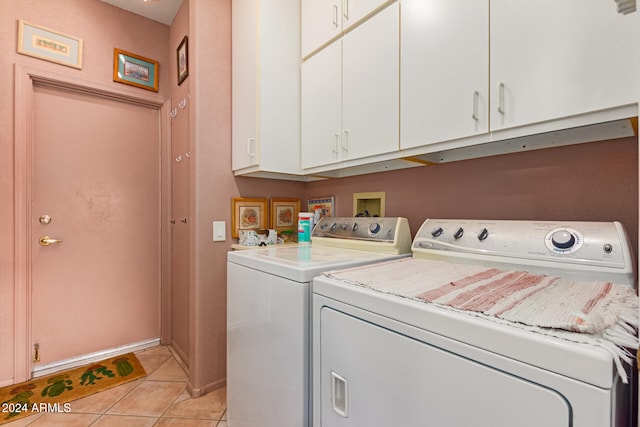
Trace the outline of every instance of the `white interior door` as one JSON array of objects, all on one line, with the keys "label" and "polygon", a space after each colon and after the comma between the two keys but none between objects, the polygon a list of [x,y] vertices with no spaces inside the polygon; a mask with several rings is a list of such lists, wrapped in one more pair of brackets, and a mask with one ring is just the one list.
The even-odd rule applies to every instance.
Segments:
[{"label": "white interior door", "polygon": [[34,145],[31,190],[30,246],[31,250],[31,335],[33,345],[39,344],[39,362],[34,362],[34,368],[98,351],[160,337],[160,213],[160,112],[156,108],[65,89],[38,84],[34,87],[33,118]]}]

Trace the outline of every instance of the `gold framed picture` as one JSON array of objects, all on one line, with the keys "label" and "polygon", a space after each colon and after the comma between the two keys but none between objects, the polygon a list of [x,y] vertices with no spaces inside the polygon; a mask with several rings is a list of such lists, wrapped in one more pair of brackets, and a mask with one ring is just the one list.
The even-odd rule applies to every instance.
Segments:
[{"label": "gold framed picture", "polygon": [[159,62],[154,60],[115,48],[114,49],[113,72],[113,81],[153,91],[158,93],[159,71]]},{"label": "gold framed picture", "polygon": [[267,219],[268,214],[267,209],[267,199],[263,198],[232,198],[232,237],[239,238],[239,229],[251,230],[266,229],[268,224]]},{"label": "gold framed picture", "polygon": [[297,229],[297,224],[298,214],[300,210],[300,200],[292,198],[272,198],[270,201],[270,228],[275,229],[279,232],[286,230],[293,230]]}]

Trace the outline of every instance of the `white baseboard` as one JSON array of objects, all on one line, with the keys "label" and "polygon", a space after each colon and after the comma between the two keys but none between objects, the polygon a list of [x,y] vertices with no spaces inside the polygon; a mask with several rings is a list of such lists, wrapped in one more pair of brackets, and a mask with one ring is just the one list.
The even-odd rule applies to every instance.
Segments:
[{"label": "white baseboard", "polygon": [[160,337],[138,342],[110,349],[100,351],[72,358],[50,363],[45,365],[34,366],[32,373],[32,378],[36,378],[57,372],[81,366],[112,357],[146,349],[155,346],[160,345]]}]

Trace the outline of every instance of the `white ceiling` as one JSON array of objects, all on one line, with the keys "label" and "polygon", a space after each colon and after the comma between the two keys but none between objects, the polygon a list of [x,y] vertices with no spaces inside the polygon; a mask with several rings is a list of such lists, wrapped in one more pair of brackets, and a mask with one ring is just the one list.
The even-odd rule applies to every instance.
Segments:
[{"label": "white ceiling", "polygon": [[175,16],[183,1],[184,0],[100,0],[102,1],[134,13],[165,24],[167,25],[171,25]]}]

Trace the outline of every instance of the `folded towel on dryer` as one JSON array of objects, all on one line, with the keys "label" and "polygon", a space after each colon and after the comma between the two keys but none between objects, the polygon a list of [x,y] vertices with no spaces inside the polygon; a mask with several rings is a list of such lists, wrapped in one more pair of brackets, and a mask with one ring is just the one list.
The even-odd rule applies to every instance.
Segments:
[{"label": "folded towel on dryer", "polygon": [[523,271],[502,270],[475,265],[458,264],[437,260],[408,258],[372,266],[360,267],[325,273],[327,276],[385,293],[436,305],[452,310],[472,314],[518,327],[572,341],[593,344],[604,348],[614,356],[621,378],[626,382],[626,373],[620,361],[632,363],[634,356],[628,350],[638,348],[639,300],[633,288],[608,282],[585,282],[533,274]]}]

